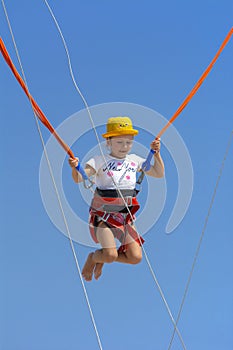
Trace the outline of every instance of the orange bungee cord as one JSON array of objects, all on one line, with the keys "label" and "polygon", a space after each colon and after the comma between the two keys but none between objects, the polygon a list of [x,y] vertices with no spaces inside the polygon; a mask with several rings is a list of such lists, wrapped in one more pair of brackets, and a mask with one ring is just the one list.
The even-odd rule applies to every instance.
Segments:
[{"label": "orange bungee cord", "polygon": [[173,115],[169,121],[162,129],[158,134],[156,138],[160,138],[162,135],[167,129],[174,121],[179,115],[187,105],[192,98],[198,90],[210,72],[218,58],[230,39],[233,33],[233,26],[230,31],[228,33],[221,45],[218,51],[209,65],[193,88],[183,102],[176,111]]},{"label": "orange bungee cord", "polygon": [[27,96],[31,103],[33,109],[36,115],[40,120],[48,129],[54,136],[63,148],[71,158],[75,159],[75,157],[73,153],[66,143],[65,143],[55,130],[40,108],[30,93],[24,81],[21,77],[13,63],[7,50],[1,37],[0,40],[0,50],[5,60],[8,65]]},{"label": "orange bungee cord", "polygon": [[[74,159],[75,158],[73,153],[66,143],[64,142],[55,130],[42,111],[29,92],[27,87],[25,83],[16,69],[10,57],[4,44],[2,39],[0,37],[0,49],[3,56],[6,62],[12,71],[14,75],[32,104],[32,107],[36,115],[41,121],[50,131],[70,157]],[[210,64],[201,76],[198,81],[185,99],[179,107],[165,126],[161,130],[155,138],[160,138],[168,128],[180,114],[187,105],[198,90],[210,72],[218,58],[229,41],[233,33],[233,27],[232,27],[225,38]],[[149,170],[151,161],[154,151],[150,150],[146,160],[143,164],[143,171],[137,182],[139,185],[142,181],[144,176],[144,171]],[[88,178],[79,162],[78,169],[86,181]]]},{"label": "orange bungee cord", "polygon": [[[30,102],[35,113],[35,114],[57,140],[62,147],[66,152],[72,159],[75,159],[74,153],[73,153],[68,145],[63,140],[58,134],[52,125],[46,117],[30,93],[25,83],[18,72],[14,65],[6,48],[2,39],[1,37],[0,40],[0,50],[6,62],[10,68],[12,72],[24,91],[30,101]],[[83,178],[83,183],[85,188],[89,188],[93,186],[93,182],[94,181],[90,180],[81,164],[78,161],[78,164],[76,168],[81,174]]]},{"label": "orange bungee cord", "polygon": [[[35,114],[39,119],[48,129],[57,140],[62,147],[66,152],[72,159],[76,159],[72,151],[59,135],[49,121],[30,93],[24,81],[18,72],[11,59],[2,39],[0,37],[0,50],[5,60],[8,65],[27,96],[30,101],[30,102],[35,113]],[[88,177],[85,172],[79,161],[77,168],[76,166],[77,169],[81,174],[82,175],[85,188],[90,188],[93,184],[93,183]]]},{"label": "orange bungee cord", "polygon": [[[168,122],[167,123],[156,136],[156,139],[160,138],[168,128],[180,114],[198,90],[210,72],[221,53],[229,41],[233,33],[233,27],[232,27],[225,38],[221,45],[219,49],[212,60],[193,88],[179,107]],[[142,174],[140,176],[137,181],[137,184],[141,184],[144,177],[144,171],[150,170],[150,166],[151,160],[155,151],[151,149],[145,161],[142,166],[143,170]]]}]

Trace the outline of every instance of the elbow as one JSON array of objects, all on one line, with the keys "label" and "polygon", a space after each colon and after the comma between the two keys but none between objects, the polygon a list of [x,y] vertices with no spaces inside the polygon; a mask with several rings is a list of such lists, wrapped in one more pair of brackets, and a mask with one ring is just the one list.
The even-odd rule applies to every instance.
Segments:
[{"label": "elbow", "polygon": [[163,178],[165,176],[165,172],[164,169],[162,170],[161,171],[157,173],[157,178]]},{"label": "elbow", "polygon": [[72,178],[73,176],[73,181],[78,184],[78,183],[82,182],[82,177],[78,175],[80,174],[73,174]]},{"label": "elbow", "polygon": [[77,177],[79,178],[75,178],[74,182],[75,180],[75,184],[76,182],[78,184],[83,182],[83,180],[82,176]]}]

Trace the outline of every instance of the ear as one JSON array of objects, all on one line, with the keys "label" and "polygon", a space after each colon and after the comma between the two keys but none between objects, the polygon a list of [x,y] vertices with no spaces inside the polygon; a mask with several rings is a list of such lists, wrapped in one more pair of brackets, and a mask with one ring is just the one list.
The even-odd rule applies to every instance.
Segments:
[{"label": "ear", "polygon": [[107,147],[111,147],[111,138],[107,138],[106,143]]}]

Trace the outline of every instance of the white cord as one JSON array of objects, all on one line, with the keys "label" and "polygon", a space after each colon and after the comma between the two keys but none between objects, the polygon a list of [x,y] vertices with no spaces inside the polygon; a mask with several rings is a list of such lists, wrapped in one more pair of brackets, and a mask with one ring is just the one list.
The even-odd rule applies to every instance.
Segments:
[{"label": "white cord", "polygon": [[[91,114],[90,109],[87,102],[82,93],[76,81],[74,76],[70,57],[68,47],[61,29],[55,16],[47,0],[44,0],[45,3],[53,19],[58,31],[60,35],[66,52],[70,74],[75,87],[78,93],[83,101],[88,113],[90,121],[96,137],[99,147],[102,156],[107,166],[107,162],[104,153],[102,149],[100,140]],[[144,253],[146,260],[153,278],[160,294],[167,310],[172,322],[181,342],[183,349],[186,350],[184,342],[180,333],[178,329],[175,321],[165,297],[154,272],[147,254],[142,244],[141,243],[143,253]],[[115,182],[113,176],[112,179],[115,186],[120,195],[123,200],[133,223],[135,221],[123,196],[118,186]],[[138,238],[141,242],[140,236],[137,232]]]},{"label": "white cord", "polygon": [[[93,324],[97,339],[100,350],[103,350],[100,338],[94,317],[94,315],[90,303],[86,288],[83,281],[80,267],[72,239],[68,223],[65,214],[62,204],[61,200],[56,184],[51,165],[45,145],[45,144],[40,127],[38,120],[34,111],[31,99],[30,101],[32,108],[37,127],[42,144],[43,148],[46,158],[48,164],[49,170],[52,180],[58,201],[61,212],[63,219],[67,232],[70,244],[75,261],[78,272],[81,282],[85,297],[88,307],[91,318]],[[4,1],[2,0],[2,4],[8,25],[14,46],[17,57],[20,67],[24,81],[28,91],[29,89],[27,83],[26,78],[18,50],[9,18]]]},{"label": "white cord", "polygon": [[[185,301],[194,270],[197,260],[201,246],[204,236],[208,222],[211,212],[212,208],[216,195],[218,187],[222,174],[224,167],[225,162],[228,155],[232,140],[233,136],[233,131],[232,129],[231,133],[226,149],[221,165],[216,183],[214,189],[210,203],[201,234],[197,247],[192,265],[188,278],[183,296],[176,320],[175,324],[177,325],[179,321],[181,314]],[[173,333],[171,337],[169,345],[168,350],[170,350],[172,345],[175,333],[175,329],[174,327]]]}]

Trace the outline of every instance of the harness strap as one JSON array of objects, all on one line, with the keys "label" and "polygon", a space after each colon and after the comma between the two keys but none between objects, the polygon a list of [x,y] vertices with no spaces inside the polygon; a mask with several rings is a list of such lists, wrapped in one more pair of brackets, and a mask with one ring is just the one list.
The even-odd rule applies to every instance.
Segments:
[{"label": "harness strap", "polygon": [[[104,197],[94,196],[91,204],[90,213],[90,232],[94,241],[98,243],[95,232],[96,222],[97,218],[106,223],[109,228],[114,228],[114,235],[122,244],[118,251],[123,252],[127,251],[127,244],[124,242],[127,231],[131,237],[141,245],[144,243],[144,239],[140,236],[138,234],[134,227],[132,227],[132,216],[137,212],[140,207],[136,197],[125,197],[124,200],[121,198],[108,198]],[[124,205],[125,201],[129,207],[130,213],[124,215],[118,210],[116,210],[116,206],[120,209],[126,205]],[[111,212],[111,207],[115,209]],[[104,210],[110,208],[110,210]]]},{"label": "harness strap", "polygon": [[[133,215],[139,210],[140,206],[138,202],[136,197],[127,196],[127,197],[122,198],[116,197],[118,198],[105,197],[101,197],[97,195],[95,195],[92,200],[91,204],[91,208],[95,210],[97,210],[109,212],[119,212],[125,209],[127,209],[126,206],[127,205],[132,215]],[[128,215],[130,216],[129,212]]]}]

